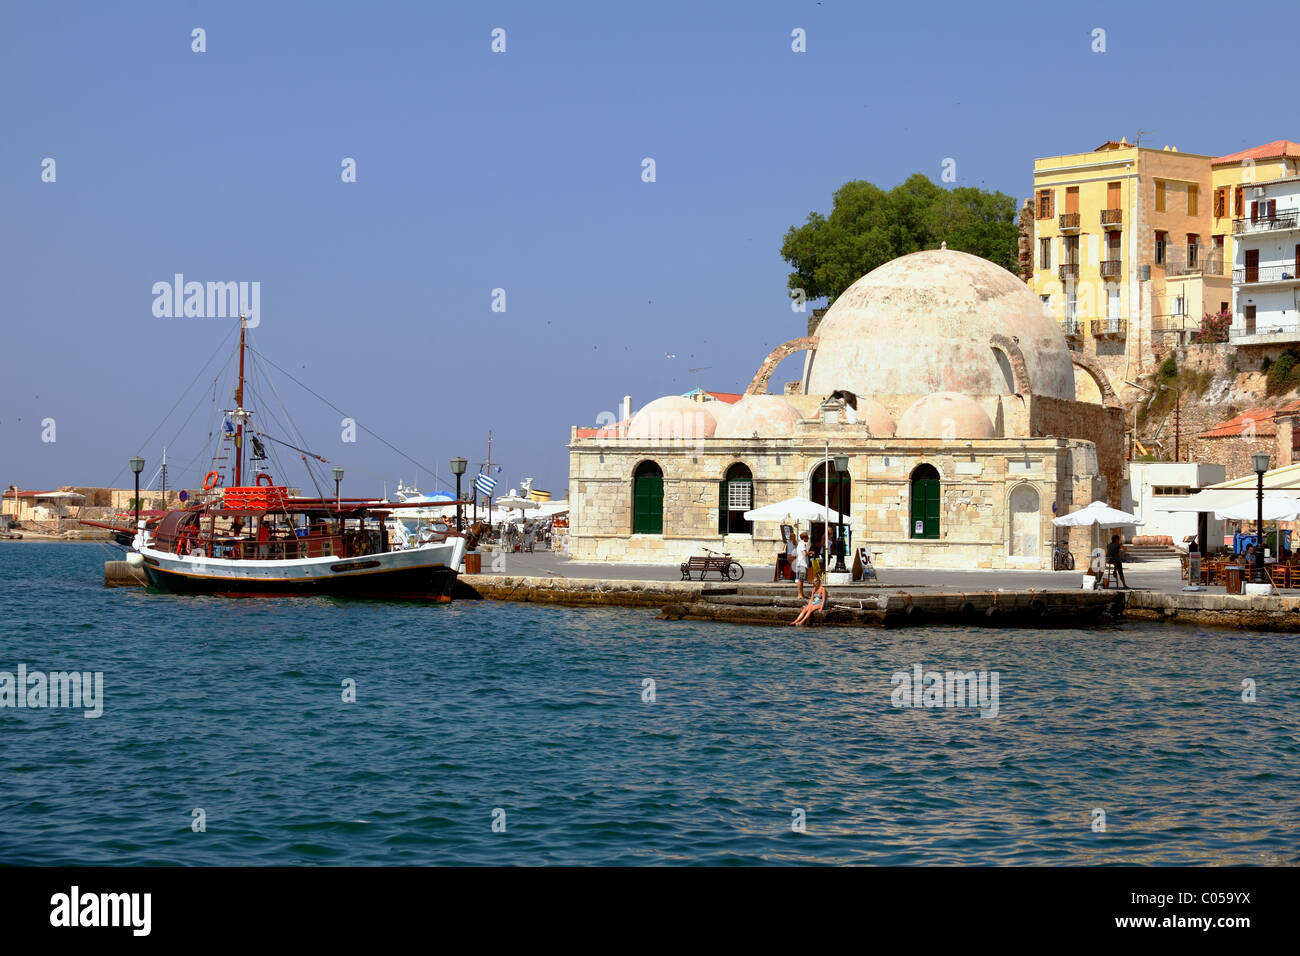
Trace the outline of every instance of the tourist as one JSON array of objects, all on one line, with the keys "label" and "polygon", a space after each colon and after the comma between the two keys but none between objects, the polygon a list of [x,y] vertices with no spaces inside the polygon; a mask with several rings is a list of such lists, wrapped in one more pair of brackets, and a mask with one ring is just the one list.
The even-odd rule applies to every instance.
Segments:
[{"label": "tourist", "polygon": [[810,600],[791,624],[796,625],[804,625],[816,611],[823,611],[826,605],[827,595],[822,576],[818,576],[812,579],[815,586]]},{"label": "tourist", "polygon": [[799,542],[796,549],[794,569],[798,592],[798,597],[802,599],[806,598],[804,591],[804,583],[809,566],[809,536],[807,532],[802,532],[799,537]]},{"label": "tourist", "polygon": [[786,539],[785,545],[786,559],[787,557],[785,572],[784,576],[788,579],[794,579],[794,568],[798,543],[798,538],[792,528]]},{"label": "tourist", "polygon": [[1126,550],[1122,543],[1120,534],[1116,533],[1112,537],[1111,541],[1106,550],[1107,561],[1114,567],[1121,589],[1129,589],[1123,573],[1123,556]]}]

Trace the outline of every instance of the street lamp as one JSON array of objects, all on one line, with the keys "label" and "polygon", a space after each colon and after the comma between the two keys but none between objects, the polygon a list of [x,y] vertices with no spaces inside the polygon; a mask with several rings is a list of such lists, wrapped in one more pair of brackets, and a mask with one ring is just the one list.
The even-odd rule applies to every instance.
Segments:
[{"label": "street lamp", "polygon": [[465,473],[467,461],[464,457],[456,457],[451,459],[450,463],[451,469],[456,478],[456,496],[457,502],[456,509],[456,515],[457,531],[462,531],[462,507],[460,503],[461,497],[461,477]]},{"label": "street lamp", "polygon": [[1257,475],[1257,534],[1254,575],[1254,582],[1260,584],[1268,584],[1264,566],[1263,511],[1263,479],[1270,462],[1270,456],[1266,453],[1256,453],[1251,455],[1253,468]]},{"label": "street lamp", "polygon": [[340,488],[344,473],[344,468],[336,466],[333,469],[333,475],[336,485],[336,510],[341,512],[341,505]]},{"label": "street lamp", "polygon": [[843,522],[843,485],[841,476],[847,473],[849,462],[848,456],[838,455],[834,460],[837,476],[837,487],[839,491],[837,498],[837,511],[839,515],[837,525],[836,546],[837,550],[835,572],[840,573],[846,572],[845,561],[845,546]]},{"label": "street lamp", "polygon": [[129,466],[134,475],[135,495],[135,526],[137,534],[139,529],[140,513],[140,475],[146,461],[141,457],[137,455],[129,459]]}]

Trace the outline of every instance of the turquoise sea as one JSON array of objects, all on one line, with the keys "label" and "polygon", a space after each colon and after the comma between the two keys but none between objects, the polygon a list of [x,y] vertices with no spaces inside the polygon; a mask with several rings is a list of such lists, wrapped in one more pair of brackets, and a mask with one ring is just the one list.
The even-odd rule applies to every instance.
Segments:
[{"label": "turquoise sea", "polygon": [[[770,629],[655,620],[652,610],[584,610],[490,602],[438,606],[322,600],[189,598],[102,587],[103,545],[0,542],[0,671],[102,671],[103,716],[87,720],[81,710],[0,708],[0,862],[15,864],[1293,864],[1300,861],[1300,637],[1128,624],[1090,631]],[[989,720],[970,708],[894,708],[890,675],[917,664],[926,669],[999,672],[999,713]],[[1242,702],[1242,680],[1254,681],[1256,702]],[[355,681],[355,702],[343,701],[347,681]]]}]

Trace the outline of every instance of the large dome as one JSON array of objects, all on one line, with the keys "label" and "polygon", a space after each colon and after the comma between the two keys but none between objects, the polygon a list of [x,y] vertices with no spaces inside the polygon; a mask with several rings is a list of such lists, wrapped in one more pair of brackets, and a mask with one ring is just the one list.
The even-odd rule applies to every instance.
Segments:
[{"label": "large dome", "polygon": [[946,249],[923,251],[896,258],[860,278],[831,305],[817,329],[819,341],[807,381],[808,394],[825,395],[842,388],[860,395],[911,395],[950,391],[966,395],[1010,394],[1016,390],[1011,360],[991,346],[991,337],[1001,335],[1020,348],[1032,393],[1069,400],[1075,399],[1073,363],[1062,331],[1027,285],[1006,270],[986,260],[966,253]]}]

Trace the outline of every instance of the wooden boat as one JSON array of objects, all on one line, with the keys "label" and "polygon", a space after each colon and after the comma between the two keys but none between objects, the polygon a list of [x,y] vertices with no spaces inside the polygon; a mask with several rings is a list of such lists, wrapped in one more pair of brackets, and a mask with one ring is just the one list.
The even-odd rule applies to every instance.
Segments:
[{"label": "wooden boat", "polygon": [[[390,535],[389,516],[407,505],[375,499],[294,496],[288,486],[277,483],[269,472],[263,440],[280,441],[253,428],[251,412],[244,407],[246,320],[241,316],[238,375],[233,408],[226,411],[225,453],[216,458],[200,492],[189,499],[184,507],[139,524],[126,561],[142,570],[151,587],[170,592],[229,595],[336,595],[450,601],[466,550],[466,538],[453,531],[411,537]],[[223,488],[223,466],[218,462],[232,462],[234,483]],[[255,480],[245,485],[245,475]]]}]

